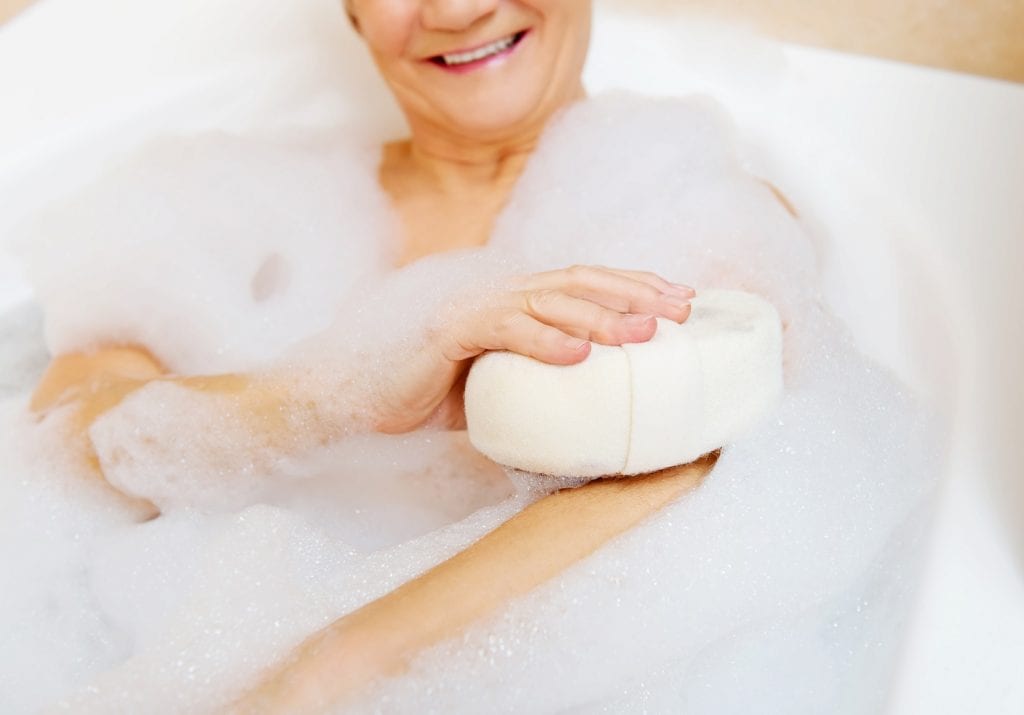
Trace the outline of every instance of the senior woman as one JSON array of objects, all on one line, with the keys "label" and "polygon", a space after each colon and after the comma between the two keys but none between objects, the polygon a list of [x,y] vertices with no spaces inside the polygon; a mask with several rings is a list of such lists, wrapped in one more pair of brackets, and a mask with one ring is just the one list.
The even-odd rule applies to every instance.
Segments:
[{"label": "senior woman", "polygon": [[[434,253],[486,245],[491,227],[552,115],[584,96],[580,78],[589,39],[590,2],[488,2],[349,2],[346,9],[409,121],[411,138],[384,146],[378,178],[401,219],[403,238],[397,263],[402,266]],[[474,295],[455,316],[448,315],[413,359],[400,362],[379,402],[365,406],[375,429],[392,434],[428,425],[462,426],[459,381],[473,358],[486,350],[511,350],[554,364],[574,364],[587,358],[590,341],[611,345],[649,340],[656,330],[655,315],[685,322],[694,290],[647,272],[592,266],[575,266],[520,277],[509,289]],[[244,408],[261,417],[305,409],[288,394],[287,381],[248,374],[171,378],[146,345],[115,345],[57,356],[43,377],[31,404],[38,411],[75,401],[82,444],[97,471],[101,467],[87,444],[86,431],[95,419],[152,379],[171,379],[198,390],[246,395]],[[303,442],[318,443],[349,430],[338,415],[324,414],[303,422]],[[287,430],[279,420],[258,420],[258,429]],[[152,516],[152,505],[135,505]]]},{"label": "senior woman", "polygon": [[[580,76],[589,42],[590,0],[350,0],[345,8],[409,122],[410,137],[382,148],[378,179],[401,223],[402,238],[395,269],[435,254],[487,245],[495,222],[553,117],[585,97]],[[552,364],[573,364],[587,359],[591,342],[612,345],[650,340],[661,316],[681,323],[688,318],[694,289],[653,273],[612,267],[574,265],[520,276],[498,288],[492,284],[463,298],[456,309],[438,317],[417,351],[394,363],[384,386],[357,416],[332,409],[292,389],[294,383],[279,371],[182,376],[171,374],[146,344],[113,344],[55,356],[32,398],[36,412],[74,405],[75,443],[103,485],[104,466],[89,438],[90,426],[134,392],[154,382],[169,382],[198,392],[231,396],[235,420],[283,451],[301,451],[367,429],[394,434],[425,427],[462,427],[461,383],[472,359],[487,350],[511,350]],[[641,478],[600,481],[542,499],[459,555],[312,636],[282,666],[236,704],[237,711],[315,712],[335,704],[374,676],[398,672],[413,653],[452,634],[510,598],[533,588],[697,484],[715,462],[710,458]],[[124,495],[123,500],[141,519],[156,516],[157,508],[145,499]],[[463,597],[457,613],[447,606],[455,588]]]}]

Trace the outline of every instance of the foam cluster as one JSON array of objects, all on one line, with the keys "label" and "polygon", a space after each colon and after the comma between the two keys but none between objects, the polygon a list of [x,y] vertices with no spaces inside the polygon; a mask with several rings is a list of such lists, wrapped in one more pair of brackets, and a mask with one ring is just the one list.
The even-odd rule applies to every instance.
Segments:
[{"label": "foam cluster", "polygon": [[[39,253],[37,272],[51,350],[78,349],[104,340],[141,341],[177,373],[245,370],[262,380],[289,377],[320,423],[359,424],[372,401],[387,395],[389,374],[447,320],[465,289],[486,290],[513,274],[583,263],[649,270],[700,288],[747,291],[776,306],[782,331],[783,393],[777,406],[726,443],[703,486],[459,637],[419,655],[408,674],[374,685],[352,711],[410,713],[586,711],[864,713],[880,709],[907,605],[927,499],[941,467],[931,418],[888,372],[864,358],[819,298],[814,250],[805,232],[765,185],[742,171],[726,117],[707,100],[657,102],[618,94],[579,103],[551,125],[500,219],[489,249],[437,257],[398,271],[384,272],[395,226],[369,160],[376,147],[319,151],[295,135],[243,140],[216,135],[149,148],[45,220],[52,241]],[[66,445],[69,413],[57,410],[38,424],[23,411],[27,390],[0,406],[4,469],[0,487],[0,565],[6,576],[0,595],[0,712],[214,712],[244,692],[309,634],[458,552],[555,486],[503,471],[469,447],[465,433],[425,431],[394,438],[352,429],[283,446],[259,441],[230,399],[154,382],[97,421],[90,438],[117,485],[160,503],[162,516],[135,524]]]}]

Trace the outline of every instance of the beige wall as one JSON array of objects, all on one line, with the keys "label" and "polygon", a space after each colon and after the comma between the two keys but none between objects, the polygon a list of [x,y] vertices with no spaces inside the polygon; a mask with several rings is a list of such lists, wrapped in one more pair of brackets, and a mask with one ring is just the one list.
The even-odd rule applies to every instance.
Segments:
[{"label": "beige wall", "polygon": [[0,0],[0,24],[12,17],[28,5],[32,4],[33,0]]},{"label": "beige wall", "polygon": [[1024,82],[1024,0],[640,0],[663,5],[676,5],[713,17],[742,22],[778,38],[798,43],[813,45]]},{"label": "beige wall", "polygon": [[[765,33],[785,40],[1024,82],[1024,0],[621,0],[632,5],[675,6],[711,17],[750,25]],[[0,0],[0,23],[12,17],[34,0]]]}]

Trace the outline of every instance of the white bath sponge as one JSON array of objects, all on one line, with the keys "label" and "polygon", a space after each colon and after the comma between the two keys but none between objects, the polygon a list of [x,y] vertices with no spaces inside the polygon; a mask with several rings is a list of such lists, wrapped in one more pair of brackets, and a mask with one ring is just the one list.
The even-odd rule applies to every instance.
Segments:
[{"label": "white bath sponge", "polygon": [[782,336],[779,315],[771,304],[756,295],[732,290],[703,290],[693,299],[691,316],[681,325],[660,318],[657,331],[651,341],[612,347],[594,344],[589,358],[575,366],[554,366],[511,352],[490,352],[477,359],[470,371],[465,389],[465,408],[469,437],[475,448],[500,464],[538,473],[584,477],[644,473],[688,462],[729,442],[774,406],[782,392]]}]

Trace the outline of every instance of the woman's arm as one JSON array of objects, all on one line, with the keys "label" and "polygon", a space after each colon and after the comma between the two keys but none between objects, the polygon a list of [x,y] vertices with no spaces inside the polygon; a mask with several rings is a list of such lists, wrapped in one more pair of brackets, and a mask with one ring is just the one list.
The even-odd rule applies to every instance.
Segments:
[{"label": "woman's arm", "polygon": [[91,351],[63,354],[52,359],[30,399],[29,408],[40,417],[57,408],[72,405],[73,409],[70,419],[70,446],[79,452],[83,463],[104,489],[111,492],[142,520],[157,516],[158,510],[149,501],[128,496],[110,486],[103,477],[98,458],[88,438],[88,427],[101,415],[118,404],[129,394],[149,381],[165,374],[166,370],[148,350],[138,346],[125,345],[108,347]]},{"label": "woman's arm", "polygon": [[[30,407],[34,412],[41,413],[70,401],[95,399],[100,395],[106,395],[108,385],[121,384],[123,389],[111,393],[105,401],[97,401],[94,409],[101,412],[120,401],[133,388],[168,372],[149,351],[139,346],[129,345],[102,348],[94,351],[63,354],[54,358],[45,371],[31,399]],[[108,407],[105,402],[112,402]]]},{"label": "woman's arm", "polygon": [[[292,425],[285,417],[289,409],[298,410],[297,406],[289,405],[289,394],[282,381],[239,374],[187,377],[170,375],[164,365],[146,348],[134,344],[99,348],[91,351],[62,354],[51,360],[30,400],[30,409],[41,417],[55,409],[69,407],[69,447],[78,451],[86,468],[104,487],[114,492],[142,518],[149,518],[159,513],[150,502],[125,495],[109,486],[104,478],[99,458],[88,434],[94,422],[137,390],[156,380],[171,382],[203,394],[233,396],[237,413],[236,418],[244,419],[253,432],[259,433],[265,443],[284,446],[290,441],[289,429]],[[328,435],[308,433],[308,439],[324,441]],[[312,422],[308,420],[302,426],[311,431]]]},{"label": "woman's arm", "polygon": [[716,463],[717,452],[695,462],[642,476],[600,479],[575,489],[564,489],[539,500],[460,553],[382,597],[331,624],[302,643],[281,666],[229,709],[234,713],[319,713],[356,695],[372,679],[400,674],[416,654],[462,631],[516,597],[524,595],[697,486]]},{"label": "woman's arm", "polygon": [[[95,473],[102,476],[102,466],[89,435],[95,421],[151,381],[168,382],[202,396],[216,397],[189,414],[240,428],[227,431],[246,440],[244,444],[222,440],[213,445],[218,469],[231,469],[233,464],[252,467],[255,445],[272,450],[263,456],[299,453],[356,431],[404,432],[415,429],[444,411],[472,359],[486,350],[509,350],[555,364],[575,364],[587,358],[591,341],[612,345],[650,340],[656,328],[655,315],[683,322],[689,315],[693,290],[648,273],[589,266],[574,267],[512,278],[507,285],[489,286],[462,298],[432,325],[422,326],[421,343],[409,343],[401,350],[381,347],[366,360],[334,358],[328,331],[325,352],[313,341],[311,357],[295,356],[255,373],[181,377],[170,375],[143,346],[117,346],[55,358],[32,398],[32,408],[41,414],[57,406],[71,405],[74,443],[80,445]],[[146,426],[144,410],[131,419],[144,444],[160,445],[167,423],[158,419]],[[205,429],[202,423],[183,423],[181,429]]]}]

